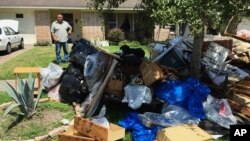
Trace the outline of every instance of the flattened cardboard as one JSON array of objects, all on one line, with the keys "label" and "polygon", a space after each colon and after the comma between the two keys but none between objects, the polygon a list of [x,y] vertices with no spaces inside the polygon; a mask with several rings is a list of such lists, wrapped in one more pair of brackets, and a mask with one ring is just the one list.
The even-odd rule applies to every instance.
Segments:
[{"label": "flattened cardboard", "polygon": [[162,141],[212,141],[212,137],[206,132],[197,126],[193,124],[182,124],[184,125],[172,126],[174,127],[165,128],[161,130],[159,130],[157,136],[157,140]]}]

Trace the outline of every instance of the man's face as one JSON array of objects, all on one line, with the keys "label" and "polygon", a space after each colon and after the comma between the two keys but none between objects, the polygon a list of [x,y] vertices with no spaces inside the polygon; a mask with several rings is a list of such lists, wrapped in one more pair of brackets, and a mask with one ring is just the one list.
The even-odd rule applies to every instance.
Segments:
[{"label": "man's face", "polygon": [[60,15],[60,13],[57,17],[57,21],[60,23],[62,23],[63,19],[63,15]]}]

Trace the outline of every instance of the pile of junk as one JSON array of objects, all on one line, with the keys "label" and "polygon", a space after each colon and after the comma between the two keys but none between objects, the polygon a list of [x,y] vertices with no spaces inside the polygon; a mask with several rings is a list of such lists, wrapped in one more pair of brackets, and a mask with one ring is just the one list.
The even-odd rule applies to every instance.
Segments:
[{"label": "pile of junk", "polygon": [[[134,48],[127,45],[121,46],[118,52],[112,53],[102,48],[94,47],[89,41],[82,39],[74,43],[70,56],[70,63],[67,68],[63,69],[56,65],[51,63],[47,68],[42,68],[41,75],[45,80],[43,84],[47,90],[50,98],[77,105],[79,105],[78,114],[81,118],[89,119],[94,123],[109,129],[109,120],[105,117],[106,107],[102,106],[104,98],[108,104],[112,101],[116,101],[118,106],[125,103],[130,110],[125,117],[118,122],[119,126],[124,128],[131,132],[132,139],[135,141],[165,140],[174,141],[182,141],[184,136],[186,141],[197,139],[201,141],[220,137],[229,133],[230,125],[243,124],[249,123],[250,115],[250,64],[250,42],[239,37],[231,36],[215,36],[207,35],[204,40],[202,50],[202,60],[201,79],[197,80],[191,76],[190,64],[192,55],[193,41],[188,38],[178,37],[172,39],[165,43],[156,43],[149,46],[150,57],[146,57],[144,51],[139,48]],[[157,110],[147,110],[146,106],[150,106]],[[122,105],[120,111],[123,112]],[[186,138],[190,135],[190,139]]]}]

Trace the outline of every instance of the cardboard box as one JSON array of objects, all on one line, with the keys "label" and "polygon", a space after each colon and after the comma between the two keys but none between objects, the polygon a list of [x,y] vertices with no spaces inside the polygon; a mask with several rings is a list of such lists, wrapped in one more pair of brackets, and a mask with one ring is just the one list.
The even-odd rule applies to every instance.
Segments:
[{"label": "cardboard box", "polygon": [[214,42],[228,49],[229,49],[230,52],[232,52],[233,42],[233,40],[229,38],[225,37],[214,36],[210,37],[205,37],[204,40],[202,48],[202,52],[206,52],[208,48],[210,43],[213,42]]},{"label": "cardboard box", "polygon": [[65,132],[58,135],[58,137],[59,141],[95,141],[93,138],[87,137],[80,134],[75,130],[73,126],[71,126],[68,131]]},{"label": "cardboard box", "polygon": [[141,72],[144,83],[146,86],[150,86],[154,83],[159,80],[162,80],[164,78],[164,74],[161,68],[158,64],[150,62],[147,62],[143,61],[140,66],[140,72]]},{"label": "cardboard box", "polygon": [[172,126],[174,127],[165,128],[161,130],[159,130],[157,136],[157,140],[162,141],[212,141],[212,137],[206,132],[200,128],[196,125],[192,124],[182,124],[184,125]]},{"label": "cardboard box", "polygon": [[124,93],[124,88],[125,80],[116,80],[110,79],[106,87],[106,90],[107,92],[119,97],[123,97]]},{"label": "cardboard box", "polygon": [[109,129],[106,128],[99,125],[97,125],[90,121],[86,119],[76,116],[75,115],[74,122],[74,127],[77,131],[77,132],[89,137],[93,138],[98,141],[113,141],[117,140],[122,139],[125,137],[125,129],[115,124],[110,123]]}]

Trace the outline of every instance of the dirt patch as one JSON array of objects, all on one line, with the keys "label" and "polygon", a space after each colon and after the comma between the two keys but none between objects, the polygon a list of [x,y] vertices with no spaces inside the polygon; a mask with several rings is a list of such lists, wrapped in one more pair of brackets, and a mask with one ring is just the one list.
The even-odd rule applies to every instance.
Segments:
[{"label": "dirt patch", "polygon": [[49,109],[51,110],[46,110],[44,111],[40,114],[38,114],[32,117],[33,122],[36,123],[41,123],[47,125],[48,125],[56,121],[59,121],[63,119],[63,115],[65,114],[57,110],[55,110]]},{"label": "dirt patch", "polygon": [[27,118],[23,120],[7,132],[6,131],[6,130],[11,123],[16,120],[17,114],[12,114],[8,115],[3,120],[2,116],[3,112],[0,112],[0,140],[25,140],[34,138],[34,137],[48,134],[48,132],[62,125],[61,124],[60,122],[64,117],[68,113],[73,111],[71,111],[63,112],[57,109],[47,108],[42,107],[44,108],[39,107],[36,112],[31,118]]}]

